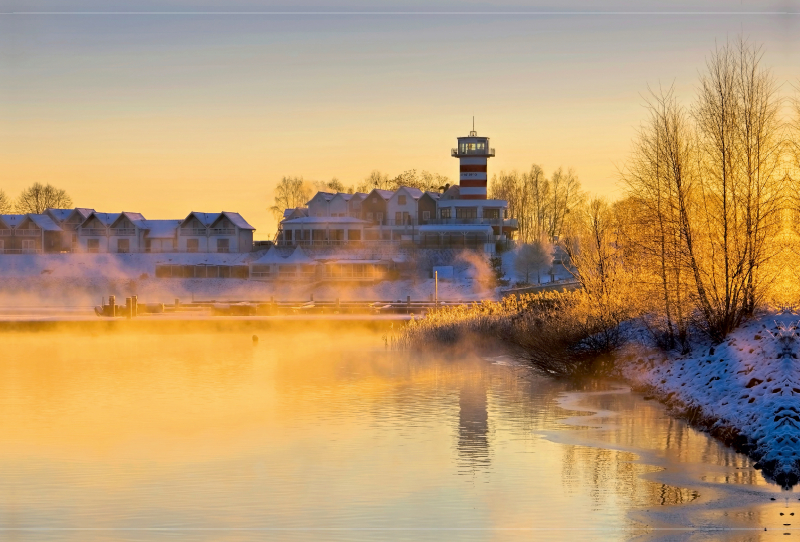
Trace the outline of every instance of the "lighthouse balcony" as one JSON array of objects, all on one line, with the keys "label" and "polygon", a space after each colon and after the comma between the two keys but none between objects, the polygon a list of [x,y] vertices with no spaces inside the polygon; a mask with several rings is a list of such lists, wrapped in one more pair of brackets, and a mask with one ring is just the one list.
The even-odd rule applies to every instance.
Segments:
[{"label": "lighthouse balcony", "polygon": [[495,157],[495,149],[493,148],[474,149],[464,148],[451,148],[451,156],[456,157],[463,157],[467,156],[478,157]]}]

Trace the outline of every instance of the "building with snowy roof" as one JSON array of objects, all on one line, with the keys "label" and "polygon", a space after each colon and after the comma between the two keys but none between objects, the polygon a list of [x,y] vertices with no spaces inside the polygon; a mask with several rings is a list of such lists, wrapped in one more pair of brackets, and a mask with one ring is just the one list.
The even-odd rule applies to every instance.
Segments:
[{"label": "building with snowy roof", "polygon": [[423,191],[415,187],[402,186],[393,191],[376,188],[367,194],[360,193],[354,194],[319,192],[308,201],[305,215],[298,209],[287,209],[279,226],[276,243],[280,245],[299,246],[394,244],[413,246],[469,247],[493,252],[496,245],[511,240],[517,229],[517,220],[507,218],[508,201],[487,198],[487,160],[496,154],[489,144],[489,138],[481,137],[473,130],[468,136],[458,138],[458,147],[451,151],[451,155],[459,159],[459,184],[447,187],[443,192]]}]

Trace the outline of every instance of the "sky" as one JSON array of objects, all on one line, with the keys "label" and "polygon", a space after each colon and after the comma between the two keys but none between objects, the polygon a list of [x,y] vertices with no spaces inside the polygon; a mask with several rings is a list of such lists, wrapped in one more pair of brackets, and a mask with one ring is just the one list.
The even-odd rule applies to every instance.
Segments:
[{"label": "sky", "polygon": [[449,153],[458,136],[468,135],[474,114],[477,134],[490,137],[497,156],[489,161],[489,174],[542,165],[548,174],[560,166],[574,168],[586,190],[613,198],[619,194],[618,178],[644,115],[643,101],[649,87],[672,86],[688,105],[694,96],[698,74],[713,47],[741,34],[764,47],[764,58],[788,96],[800,82],[800,1],[763,1],[507,1],[260,1],[0,0],[0,188],[12,197],[34,182],[51,183],[67,190],[76,204],[106,212],[137,211],[152,219],[185,217],[190,211],[239,211],[256,229],[256,239],[272,239],[277,223],[268,210],[276,183],[286,175],[356,184],[376,168],[393,176],[407,169],[427,170],[457,179],[458,163]]}]

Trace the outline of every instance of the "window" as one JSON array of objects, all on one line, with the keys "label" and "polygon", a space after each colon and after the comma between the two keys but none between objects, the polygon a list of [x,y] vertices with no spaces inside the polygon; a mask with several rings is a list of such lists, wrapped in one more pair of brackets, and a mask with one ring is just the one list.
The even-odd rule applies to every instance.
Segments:
[{"label": "window", "polygon": [[368,212],[367,215],[367,219],[368,221],[372,221],[374,218],[374,214],[372,212]]},{"label": "window", "polygon": [[403,223],[403,213],[398,211],[398,212],[395,213],[395,224],[398,225]]},{"label": "window", "polygon": [[227,253],[229,252],[230,244],[230,240],[228,239],[217,239],[216,242],[217,253]]},{"label": "window", "polygon": [[443,208],[441,209],[440,210],[440,218],[445,219],[450,219],[451,217],[451,208]]},{"label": "window", "polygon": [[423,211],[423,220],[429,220],[430,218],[430,211]]},{"label": "window", "polygon": [[406,205],[407,201],[407,197],[404,195],[399,195],[398,198],[398,204],[401,205]]},{"label": "window", "polygon": [[472,219],[477,218],[477,207],[456,207],[456,219]]},{"label": "window", "polygon": [[411,221],[410,216],[408,212],[403,212],[402,215],[402,220],[404,224],[411,224]]},{"label": "window", "polygon": [[30,240],[22,240],[22,252],[25,253],[31,253],[36,251],[36,240],[32,240],[28,239]]},{"label": "window", "polygon": [[376,214],[376,218],[378,222],[382,224],[384,219],[384,217],[383,212],[377,212]]},{"label": "window", "polygon": [[98,253],[99,251],[99,239],[88,239],[87,242],[87,251],[91,253]]},{"label": "window", "polygon": [[489,219],[498,219],[500,218],[500,214],[499,209],[484,209],[483,212],[483,217]]},{"label": "window", "polygon": [[356,230],[350,229],[352,230],[348,230],[348,240],[351,241],[360,241],[361,239],[361,232],[360,230]]},{"label": "window", "polygon": [[286,230],[284,233],[284,240],[288,242],[291,242],[292,240],[292,236],[293,230]]},{"label": "window", "polygon": [[129,253],[130,251],[130,240],[128,239],[118,239],[117,242],[117,252],[120,253]]},{"label": "window", "polygon": [[197,239],[187,239],[187,252],[194,253],[198,252],[199,250],[199,240]]}]

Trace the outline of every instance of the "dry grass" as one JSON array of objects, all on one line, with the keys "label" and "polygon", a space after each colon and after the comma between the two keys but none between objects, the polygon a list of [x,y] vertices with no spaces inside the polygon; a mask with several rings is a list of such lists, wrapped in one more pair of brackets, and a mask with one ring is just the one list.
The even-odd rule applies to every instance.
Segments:
[{"label": "dry grass", "polygon": [[411,321],[392,342],[396,349],[419,350],[447,346],[461,346],[493,339],[509,347],[520,357],[535,367],[550,374],[561,375],[573,375],[599,372],[604,369],[601,355],[620,345],[623,339],[620,329],[621,319],[606,317],[583,291],[567,291],[524,295],[478,305],[444,308],[431,312],[425,318]]}]

